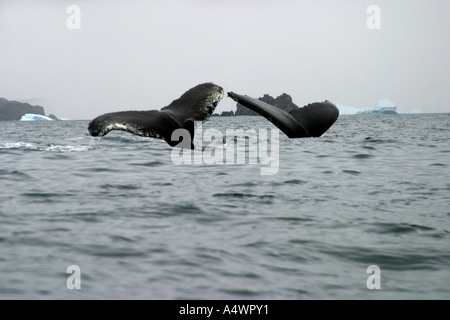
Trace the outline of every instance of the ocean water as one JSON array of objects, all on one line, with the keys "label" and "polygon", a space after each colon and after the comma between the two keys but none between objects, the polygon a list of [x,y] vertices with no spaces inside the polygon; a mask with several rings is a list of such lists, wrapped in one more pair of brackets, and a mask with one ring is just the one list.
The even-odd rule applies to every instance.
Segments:
[{"label": "ocean water", "polygon": [[[279,132],[279,169],[275,175],[261,175],[262,164],[174,164],[171,157],[172,150],[164,141],[134,136],[125,132],[113,132],[102,138],[90,138],[87,129],[88,121],[28,122],[0,122],[0,299],[450,299],[450,169],[450,114],[422,114],[418,115],[371,115],[341,116],[332,128],[321,138],[289,139]],[[203,130],[214,128],[220,130],[262,128],[276,130],[272,124],[260,117],[225,117],[212,119],[203,125]],[[69,289],[67,267],[78,265],[81,289]],[[366,270],[374,264],[380,271],[372,275]],[[369,289],[366,282],[370,282],[380,284],[380,289]]]}]

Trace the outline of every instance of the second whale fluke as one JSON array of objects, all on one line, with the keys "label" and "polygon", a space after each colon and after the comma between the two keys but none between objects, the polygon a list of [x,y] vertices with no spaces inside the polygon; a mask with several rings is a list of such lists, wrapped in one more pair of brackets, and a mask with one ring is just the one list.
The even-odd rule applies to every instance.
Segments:
[{"label": "second whale fluke", "polygon": [[228,92],[228,96],[237,102],[265,117],[282,131],[290,138],[320,137],[324,133],[335,123],[339,115],[339,110],[334,104],[328,101],[311,103],[301,108],[295,109],[288,112],[254,98],[244,95],[237,94],[232,92]]}]

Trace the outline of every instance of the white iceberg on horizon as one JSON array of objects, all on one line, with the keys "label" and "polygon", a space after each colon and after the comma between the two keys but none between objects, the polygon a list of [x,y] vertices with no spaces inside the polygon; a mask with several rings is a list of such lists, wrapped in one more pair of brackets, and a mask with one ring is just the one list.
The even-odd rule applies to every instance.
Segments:
[{"label": "white iceberg on horizon", "polygon": [[409,112],[402,111],[397,109],[397,105],[392,101],[386,98],[378,100],[378,105],[373,107],[368,107],[362,108],[346,106],[341,104],[336,104],[337,108],[338,108],[341,115],[367,114],[419,114],[423,112],[417,109],[413,109]]},{"label": "white iceberg on horizon", "polygon": [[35,114],[26,114],[21,117],[20,121],[43,121],[41,120],[48,121],[55,121],[51,118],[43,115]]},{"label": "white iceberg on horizon", "polygon": [[388,99],[380,99],[377,106],[373,107],[367,107],[364,109],[360,111],[358,111],[358,114],[398,114],[397,110],[397,105],[393,102]]}]

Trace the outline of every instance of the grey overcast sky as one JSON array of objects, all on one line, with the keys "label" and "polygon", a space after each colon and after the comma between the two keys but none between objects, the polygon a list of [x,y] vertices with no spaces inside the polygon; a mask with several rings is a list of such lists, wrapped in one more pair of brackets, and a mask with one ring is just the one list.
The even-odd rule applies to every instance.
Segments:
[{"label": "grey overcast sky", "polygon": [[[135,0],[131,1],[99,0],[0,0],[0,97],[43,105],[48,113],[71,119],[90,119],[103,113],[122,110],[160,109],[192,87],[203,82],[215,82],[226,90],[257,97],[267,93],[276,96],[284,92],[290,94],[297,105],[301,106],[310,102],[328,100],[344,105],[362,108],[376,105],[379,99],[390,98],[401,110],[419,109],[425,112],[450,112],[450,0],[396,0],[384,1],[344,0],[340,1],[226,0]],[[71,4],[80,8],[80,29],[68,29],[66,22],[74,16],[65,12]],[[366,21],[374,16],[366,10],[371,4],[380,7],[380,29],[369,29]],[[235,110],[235,104],[230,98],[224,98],[216,111]]]}]

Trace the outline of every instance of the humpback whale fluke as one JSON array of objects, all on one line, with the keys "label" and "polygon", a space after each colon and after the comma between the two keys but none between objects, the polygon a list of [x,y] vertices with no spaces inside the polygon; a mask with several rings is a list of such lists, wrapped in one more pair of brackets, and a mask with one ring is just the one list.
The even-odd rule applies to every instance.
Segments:
[{"label": "humpback whale fluke", "polygon": [[[222,87],[212,83],[203,83],[187,91],[179,98],[160,110],[140,111],[124,111],[104,114],[94,119],[89,123],[88,130],[92,136],[103,136],[112,130],[123,130],[140,136],[157,138],[165,140],[170,146],[180,146],[184,148],[194,148],[192,143],[194,136],[195,126],[195,122],[203,122],[209,119],[222,98],[224,93]],[[191,137],[190,144],[185,144],[171,140],[172,132],[181,128],[187,129]]]},{"label": "humpback whale fluke", "polygon": [[232,92],[228,92],[228,96],[239,103],[265,117],[282,131],[290,138],[319,137],[331,127],[337,119],[339,115],[339,110],[334,104],[328,101],[311,103],[301,108],[292,110],[288,113],[281,109],[245,95],[240,95]]}]

